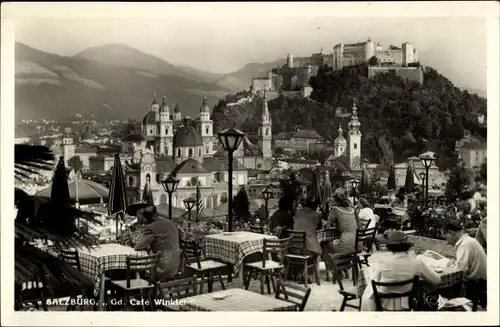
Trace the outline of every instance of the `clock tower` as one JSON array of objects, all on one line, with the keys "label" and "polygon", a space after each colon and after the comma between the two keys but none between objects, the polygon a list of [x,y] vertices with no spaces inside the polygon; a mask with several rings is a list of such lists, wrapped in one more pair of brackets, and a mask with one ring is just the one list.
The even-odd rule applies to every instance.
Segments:
[{"label": "clock tower", "polygon": [[140,177],[139,186],[141,193],[147,184],[149,184],[148,186],[151,190],[155,199],[155,203],[159,202],[156,199],[159,188],[158,184],[156,181],[156,164],[154,156],[154,147],[143,148],[140,163]]}]

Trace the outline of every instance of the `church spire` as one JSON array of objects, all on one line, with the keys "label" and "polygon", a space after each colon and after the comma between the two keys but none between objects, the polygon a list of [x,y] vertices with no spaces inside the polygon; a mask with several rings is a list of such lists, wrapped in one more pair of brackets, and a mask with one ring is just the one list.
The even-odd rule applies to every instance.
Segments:
[{"label": "church spire", "polygon": [[349,129],[349,134],[356,134],[360,133],[359,129],[361,124],[358,118],[357,109],[356,104],[354,99],[353,105],[351,119],[348,125]]},{"label": "church spire", "polygon": [[265,120],[270,116],[269,113],[267,98],[266,92],[264,89],[263,102],[263,107],[262,116],[263,120]]},{"label": "church spire", "polygon": [[157,104],[156,99],[156,93],[153,94],[153,98],[152,105],[153,105]]}]

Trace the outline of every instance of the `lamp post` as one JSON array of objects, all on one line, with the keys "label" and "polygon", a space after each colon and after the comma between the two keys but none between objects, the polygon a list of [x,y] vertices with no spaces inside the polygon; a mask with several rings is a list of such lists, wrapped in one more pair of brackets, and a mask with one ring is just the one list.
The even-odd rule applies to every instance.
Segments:
[{"label": "lamp post", "polygon": [[220,144],[223,146],[224,150],[228,152],[228,232],[232,232],[232,206],[233,198],[232,194],[233,190],[233,154],[239,147],[245,136],[245,134],[233,128],[229,128],[224,130],[218,134]]},{"label": "lamp post", "polygon": [[169,175],[165,180],[161,182],[162,185],[165,191],[168,193],[169,197],[169,219],[172,219],[172,195],[176,190],[180,181],[172,176],[173,175]]},{"label": "lamp post", "polygon": [[272,199],[273,193],[270,191],[269,191],[267,187],[261,192],[263,197],[265,201],[266,219],[266,223],[267,223],[269,219],[268,214],[269,216],[268,207],[268,202],[271,197]]},{"label": "lamp post", "polygon": [[476,187],[478,183],[479,185],[479,165],[478,167],[477,165],[473,167],[475,175],[475,179]]},{"label": "lamp post", "polygon": [[428,186],[429,174],[429,169],[433,164],[436,159],[435,158],[433,153],[431,152],[427,152],[420,155],[419,158],[422,164],[425,168],[425,205],[427,208],[428,204],[428,192],[429,184]]},{"label": "lamp post", "polygon": [[196,200],[190,197],[183,201],[186,209],[188,210],[188,221],[190,225],[191,217],[191,211],[193,208],[196,201]]},{"label": "lamp post", "polygon": [[356,203],[356,190],[360,182],[356,179],[352,179],[350,182],[353,190],[353,205],[357,204]]}]

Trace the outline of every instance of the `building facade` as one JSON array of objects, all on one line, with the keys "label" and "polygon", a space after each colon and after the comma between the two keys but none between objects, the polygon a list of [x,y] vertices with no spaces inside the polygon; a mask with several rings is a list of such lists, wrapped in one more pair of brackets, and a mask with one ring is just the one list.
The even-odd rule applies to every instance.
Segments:
[{"label": "building facade", "polygon": [[465,131],[464,136],[460,140],[456,141],[455,148],[459,158],[467,169],[472,169],[475,167],[479,167],[487,161],[487,142],[480,137],[471,135],[469,131]]}]

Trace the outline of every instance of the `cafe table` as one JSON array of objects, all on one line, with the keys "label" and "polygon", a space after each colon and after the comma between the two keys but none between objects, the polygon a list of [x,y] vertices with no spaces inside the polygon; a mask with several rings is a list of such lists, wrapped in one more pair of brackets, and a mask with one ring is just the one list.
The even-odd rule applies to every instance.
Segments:
[{"label": "cafe table", "polygon": [[251,254],[261,252],[263,251],[263,242],[265,238],[272,239],[277,239],[276,236],[248,232],[246,231],[240,231],[236,232],[227,232],[216,234],[207,235],[204,239],[205,245],[205,254],[206,258],[215,259],[231,264],[233,266],[234,272],[239,272],[239,283],[243,286],[243,269],[240,269],[245,257]]},{"label": "cafe table", "polygon": [[[357,282],[357,288],[358,294],[362,299],[362,311],[374,311],[373,289],[371,283],[373,274],[379,264],[383,261],[385,257],[392,256],[392,252],[377,252],[372,254],[369,260],[370,266],[364,267],[360,271]],[[463,270],[455,266],[443,268],[441,272],[437,272],[441,278],[441,283],[435,286],[425,281],[421,280],[419,284],[419,294],[426,294],[435,290],[447,288],[451,287],[458,283],[462,283],[464,276]]]},{"label": "cafe table", "polygon": [[181,308],[182,311],[296,311],[297,305],[294,303],[272,297],[266,296],[239,288],[234,288],[223,291],[208,293],[190,297],[183,299],[184,304]]},{"label": "cafe table", "polygon": [[136,251],[130,247],[113,243],[109,243],[107,244],[103,244],[90,248],[79,248],[77,249],[80,261],[81,271],[93,281],[94,285],[94,296],[99,295],[99,310],[103,310],[105,291],[105,272],[111,270],[117,270],[126,269],[127,267],[126,261],[128,256],[146,256],[148,252],[142,251]]}]

